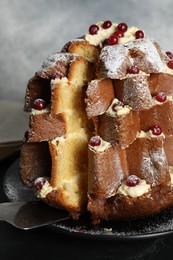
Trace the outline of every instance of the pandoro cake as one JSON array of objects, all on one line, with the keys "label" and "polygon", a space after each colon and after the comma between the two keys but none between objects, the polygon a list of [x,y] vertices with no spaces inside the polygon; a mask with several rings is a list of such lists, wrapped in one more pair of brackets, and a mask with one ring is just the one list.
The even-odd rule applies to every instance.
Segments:
[{"label": "pandoro cake", "polygon": [[28,129],[25,134],[20,159],[20,173],[22,182],[30,188],[34,188],[38,197],[50,205],[68,211],[72,218],[77,218],[82,212],[90,212],[92,223],[97,224],[102,220],[122,220],[141,218],[158,213],[167,208],[173,206],[173,55],[170,51],[165,52],[156,41],[145,35],[144,31],[135,27],[130,27],[124,23],[117,24],[107,20],[91,25],[84,37],[73,39],[65,44],[60,51],[49,56],[44,62],[41,67],[27,83],[24,110],[29,113]]}]

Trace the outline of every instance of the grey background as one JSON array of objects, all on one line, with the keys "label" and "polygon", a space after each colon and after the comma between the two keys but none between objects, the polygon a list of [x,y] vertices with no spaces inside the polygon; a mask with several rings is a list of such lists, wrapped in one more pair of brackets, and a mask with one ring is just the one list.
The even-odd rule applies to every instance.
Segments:
[{"label": "grey background", "polygon": [[0,100],[23,101],[25,92],[26,84],[28,80],[41,65],[45,58],[51,53],[56,51],[60,51],[62,46],[69,40],[81,35],[88,31],[89,25],[98,21],[110,19],[115,22],[125,22],[130,26],[136,26],[144,30],[148,36],[152,37],[159,42],[165,51],[169,50],[173,52],[173,22],[173,0],[147,0],[143,1],[137,0],[100,0],[96,1],[92,0],[17,0],[0,0]]}]

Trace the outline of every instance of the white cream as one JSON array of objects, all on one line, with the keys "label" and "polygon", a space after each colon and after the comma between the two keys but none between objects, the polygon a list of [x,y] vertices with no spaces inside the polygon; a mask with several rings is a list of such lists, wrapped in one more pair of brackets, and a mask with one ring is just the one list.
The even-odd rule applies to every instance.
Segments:
[{"label": "white cream", "polygon": [[99,27],[98,33],[97,31],[97,34],[92,35],[89,33],[88,32],[85,36],[85,40],[89,42],[89,43],[94,45],[96,46],[101,44],[104,40],[108,38],[116,31],[117,26],[118,25],[114,23],[113,22],[111,27],[107,29],[103,29],[102,26],[103,22],[102,21],[95,24]]},{"label": "white cream", "polygon": [[40,114],[49,113],[50,111],[50,106],[45,107],[47,108],[41,110],[37,110],[32,108],[31,113],[31,115],[36,115]]},{"label": "white cream", "polygon": [[[156,96],[153,97],[154,105],[162,105],[164,102],[160,102],[156,100]],[[167,100],[172,102],[173,100],[172,96],[167,96],[167,98],[165,102],[168,101]]]},{"label": "white cream", "polygon": [[165,136],[162,132],[161,134],[157,136],[158,135],[153,135],[151,130],[150,130],[146,132],[142,131],[141,131],[137,134],[137,138],[154,138],[161,137],[165,138]]},{"label": "white cream", "polygon": [[114,105],[115,104],[118,102],[119,102],[119,100],[115,98],[112,102],[107,111],[106,112],[107,115],[110,116],[114,117],[117,116],[122,116],[129,113],[131,109],[128,105],[123,106],[119,105],[115,106],[114,111],[112,108]]},{"label": "white cream", "polygon": [[130,187],[126,185],[126,181],[123,181],[122,185],[119,187],[117,193],[120,194],[124,195],[124,196],[137,197],[141,196],[146,193],[150,191],[150,185],[145,182],[147,181],[143,180],[140,180],[139,184],[133,187]]},{"label": "white cream", "polygon": [[111,147],[111,144],[109,142],[105,141],[101,138],[100,137],[101,142],[99,146],[93,146],[89,144],[89,149],[95,151],[99,152],[103,152],[110,147]]},{"label": "white cream", "polygon": [[37,193],[37,197],[40,198],[45,198],[49,192],[50,193],[52,190],[53,192],[53,188],[47,180],[46,181],[41,189],[41,191],[40,189]]},{"label": "white cream", "polygon": [[[134,77],[134,74],[127,73],[125,77],[121,78],[123,79],[132,78]],[[149,77],[151,75],[149,74],[148,74],[140,70],[139,69],[139,73],[136,75],[145,75]]]},{"label": "white cream", "polygon": [[128,42],[133,41],[136,39],[135,34],[135,32],[139,29],[136,27],[129,27],[127,31],[124,33],[124,37],[119,38],[119,42],[120,44],[124,44]]},{"label": "white cream", "polygon": [[[85,40],[92,44],[96,46],[100,45],[101,46],[103,41],[109,38],[117,29],[118,24],[114,23],[111,24],[113,25],[109,28],[105,29],[102,28],[103,22],[103,21],[99,22],[95,24],[99,27],[97,34],[92,35],[89,33],[88,32],[85,36]],[[119,39],[119,43],[122,44],[127,43],[127,42],[135,40],[135,32],[139,29],[135,27],[129,27],[127,31],[124,33],[124,37],[120,38]]]},{"label": "white cream", "polygon": [[173,75],[173,69],[170,69],[167,65],[166,63],[165,66],[165,73]]}]

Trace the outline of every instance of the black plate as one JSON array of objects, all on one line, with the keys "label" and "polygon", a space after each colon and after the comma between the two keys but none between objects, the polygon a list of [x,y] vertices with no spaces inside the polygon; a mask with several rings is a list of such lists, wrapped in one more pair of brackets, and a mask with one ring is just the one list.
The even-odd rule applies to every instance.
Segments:
[{"label": "black plate", "polygon": [[[161,214],[143,219],[139,220],[123,221],[106,221],[102,222],[99,226],[92,226],[89,215],[85,215],[81,216],[79,220],[67,220],[47,227],[55,231],[77,236],[84,237],[104,239],[134,239],[154,237],[169,234],[173,232],[173,207],[162,212]],[[17,159],[8,169],[5,175],[3,183],[3,187],[7,200],[12,201],[23,201],[36,200],[36,198],[33,190],[25,187],[22,183],[20,179],[19,168],[19,159]]]}]

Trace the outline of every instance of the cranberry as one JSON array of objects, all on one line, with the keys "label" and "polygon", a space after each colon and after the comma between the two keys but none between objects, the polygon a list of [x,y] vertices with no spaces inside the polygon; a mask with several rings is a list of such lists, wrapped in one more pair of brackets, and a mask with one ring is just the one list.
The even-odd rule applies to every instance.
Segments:
[{"label": "cranberry", "polygon": [[173,60],[170,60],[167,64],[167,66],[171,69],[173,69]]},{"label": "cranberry", "polygon": [[137,30],[135,33],[136,40],[137,39],[144,38],[144,32],[141,30]]},{"label": "cranberry", "polygon": [[167,98],[166,94],[163,92],[159,92],[156,96],[156,100],[160,102],[165,102]]},{"label": "cranberry", "polygon": [[160,126],[159,125],[155,125],[150,128],[150,129],[152,132],[152,134],[157,136],[161,134],[162,132],[162,130]]},{"label": "cranberry", "polygon": [[92,146],[99,146],[101,144],[101,140],[100,136],[93,136],[90,140],[89,144]]},{"label": "cranberry", "polygon": [[36,190],[41,190],[46,181],[46,179],[42,177],[38,177],[34,182],[34,186]]},{"label": "cranberry", "polygon": [[89,33],[92,35],[97,34],[98,30],[99,30],[99,26],[95,24],[92,24],[89,28]]},{"label": "cranberry", "polygon": [[139,184],[140,179],[135,175],[129,175],[126,180],[126,185],[130,187],[133,187]]},{"label": "cranberry", "polygon": [[127,24],[125,23],[122,23],[118,24],[118,28],[117,26],[118,30],[119,30],[123,32],[126,32],[128,28]]},{"label": "cranberry", "polygon": [[134,66],[132,66],[129,68],[128,68],[127,72],[131,74],[138,74],[139,72],[139,71],[138,67],[133,65]]},{"label": "cranberry", "polygon": [[102,24],[103,29],[107,29],[111,27],[112,26],[112,22],[108,20],[106,21],[104,21],[103,26]]},{"label": "cranberry", "polygon": [[118,100],[117,102],[112,105],[112,110],[115,111],[116,111],[116,107],[119,106],[124,107],[125,104],[122,102]]},{"label": "cranberry", "polygon": [[33,104],[33,108],[37,110],[41,110],[46,108],[47,104],[46,103],[43,99],[36,99]]},{"label": "cranberry", "polygon": [[114,35],[111,35],[108,39],[108,44],[110,45],[114,45],[118,44],[118,37],[117,36],[113,34]]},{"label": "cranberry", "polygon": [[173,59],[173,53],[169,51],[167,51],[166,54],[170,59]]},{"label": "cranberry", "polygon": [[115,35],[119,38],[124,37],[124,33],[123,32],[118,30],[119,31],[117,31],[113,34]]}]

